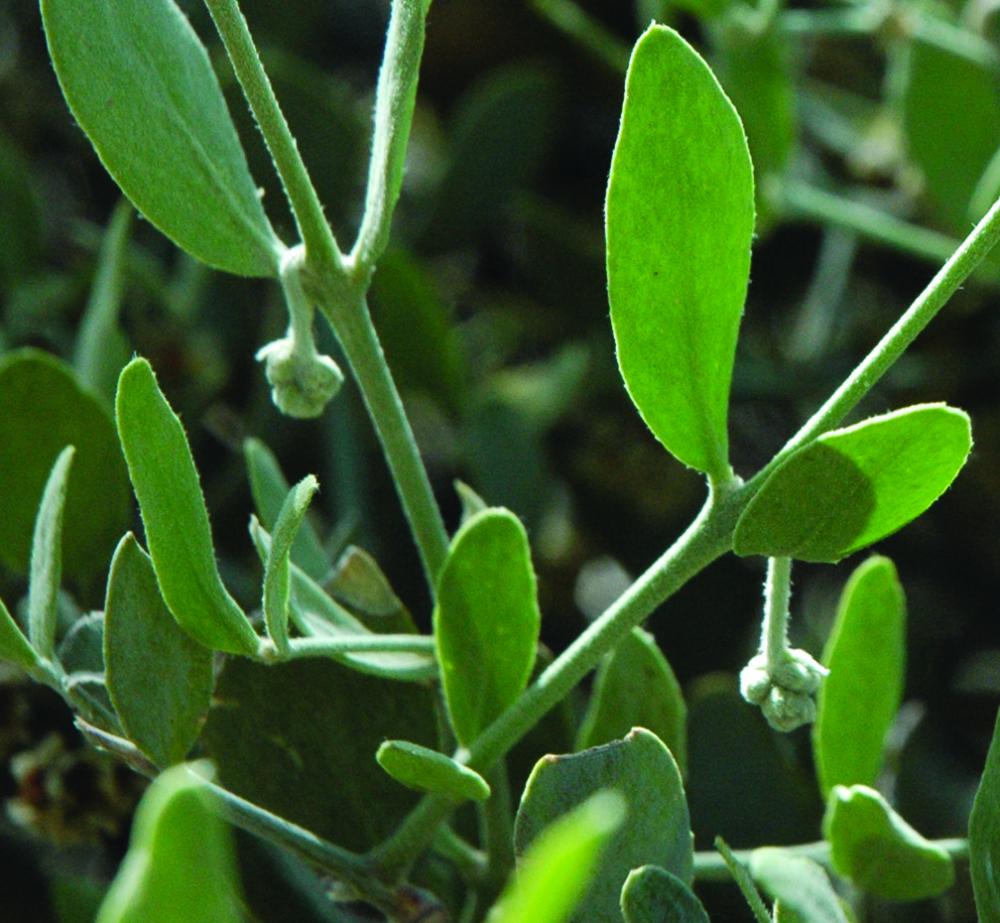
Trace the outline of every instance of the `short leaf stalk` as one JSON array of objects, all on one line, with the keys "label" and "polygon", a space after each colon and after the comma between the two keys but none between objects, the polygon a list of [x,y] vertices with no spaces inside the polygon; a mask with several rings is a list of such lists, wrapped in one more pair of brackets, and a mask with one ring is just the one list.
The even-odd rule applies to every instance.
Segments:
[{"label": "short leaf stalk", "polygon": [[787,633],[791,580],[791,559],[786,557],[769,558],[765,588],[765,605],[760,650],[740,673],[740,690],[745,700],[760,707],[769,724],[777,730],[787,732],[813,721],[816,713],[815,694],[828,671],[803,650],[789,648]]}]

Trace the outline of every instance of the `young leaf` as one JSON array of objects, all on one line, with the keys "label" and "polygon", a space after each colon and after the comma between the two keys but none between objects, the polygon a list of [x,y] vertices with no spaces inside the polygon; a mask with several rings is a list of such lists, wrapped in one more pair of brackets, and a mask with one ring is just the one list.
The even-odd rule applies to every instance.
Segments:
[{"label": "young leaf", "polygon": [[969,823],[969,847],[970,865],[976,905],[980,920],[1000,920],[1000,712],[997,721],[982,777],[974,801]]},{"label": "young leaf", "polygon": [[679,683],[652,635],[637,627],[626,637],[603,662],[597,674],[588,709],[581,725],[576,745],[577,749],[584,749],[621,738],[633,727],[643,727],[653,732],[665,743],[684,774],[686,766],[686,708]]},{"label": "young leaf", "polygon": [[606,203],[608,288],[619,363],[628,392],[654,435],[683,463],[720,479],[729,476],[727,420],[729,390],[739,325],[747,289],[754,218],[754,192],[751,162],[739,117],[704,61],[675,31],[654,24],[637,41],[629,67],[621,125],[612,163]]},{"label": "young leaf", "polygon": [[454,487],[462,505],[462,522],[463,524],[475,515],[488,508],[488,504],[483,499],[471,486],[460,480],[456,479],[454,482]]},{"label": "young leaf", "polygon": [[832,563],[889,535],[923,513],[945,492],[965,463],[972,445],[970,419],[961,411],[939,403],[915,406],[868,419],[856,425],[826,433],[791,456],[769,477],[738,520],[733,547],[738,555],[763,555]]},{"label": "young leaf", "polygon": [[628,820],[611,842],[574,919],[591,923],[621,923],[620,896],[626,878],[632,869],[650,863],[666,869],[686,883],[691,881],[693,864],[692,842],[688,811],[679,770],[668,750],[652,732],[636,727],[624,739],[572,755],[542,757],[536,765],[525,788],[515,822],[515,849],[521,855],[546,826],[599,790],[609,788],[620,792],[626,803]]},{"label": "young leaf", "polygon": [[114,734],[122,734],[122,727],[110,697],[106,682],[104,654],[104,612],[90,612],[78,616],[63,636],[56,650],[56,659],[65,673],[63,687],[75,710],[87,721]]},{"label": "young leaf", "polygon": [[377,762],[389,775],[404,785],[418,790],[448,794],[460,799],[485,800],[490,797],[490,787],[480,774],[440,752],[403,740],[386,740],[379,748],[376,754]]},{"label": "young leaf", "polygon": [[136,813],[129,850],[102,904],[95,923],[209,923],[241,923],[238,876],[231,835],[224,822],[210,806],[203,783],[184,765],[163,772],[147,790]]},{"label": "young leaf", "polygon": [[191,639],[176,623],[161,598],[151,561],[130,533],[123,538],[111,563],[105,607],[104,630],[104,660],[108,690],[124,731],[159,767],[181,762],[195,742],[208,709],[213,683],[211,651]]},{"label": "young leaf", "polygon": [[[282,506],[291,488],[274,455],[263,442],[255,438],[248,438],[243,445],[251,491],[259,519],[266,529],[273,530]],[[292,545],[291,560],[317,581],[323,581],[329,574],[331,563],[320,539],[308,518],[304,518]]]},{"label": "young leaf", "polygon": [[138,358],[129,363],[120,376],[116,404],[118,430],[133,485],[141,509],[148,547],[164,601],[177,622],[196,640],[210,648],[233,653],[255,653],[259,639],[241,609],[225,588],[217,569],[208,516],[197,473],[182,424],[165,399],[148,362]]},{"label": "young leaf", "polygon": [[619,828],[625,812],[622,798],[613,792],[602,791],[595,794],[544,830],[522,859],[516,874],[487,918],[488,923],[565,923],[579,902],[609,837]]},{"label": "young leaf", "polygon": [[457,531],[438,579],[434,624],[442,680],[451,721],[459,742],[468,744],[521,694],[527,683],[535,658],[540,622],[535,579],[527,536],[519,520],[508,510],[493,507],[471,518]]},{"label": "young leaf", "polygon": [[62,576],[62,533],[68,478],[75,451],[74,447],[66,446],[57,458],[43,492],[34,531],[31,557],[28,611],[29,638],[33,647],[45,658],[51,658],[54,651],[57,622],[57,602]]},{"label": "young leaf", "polygon": [[872,556],[854,571],[843,590],[836,619],[821,660],[830,671],[820,688],[817,699],[817,714],[812,736],[815,765],[821,791],[825,797],[835,785],[874,784],[882,765],[885,739],[902,699],[905,656],[905,597],[892,562],[886,557]]},{"label": "young leaf", "polygon": [[290,589],[290,552],[311,500],[318,489],[318,481],[310,474],[289,491],[277,518],[265,567],[262,603],[268,634],[280,651],[287,649],[289,640],[288,629]]},{"label": "young leaf", "polygon": [[130,520],[132,505],[126,469],[110,414],[96,397],[81,388],[70,367],[53,356],[34,349],[22,349],[0,357],[0,485],[0,564],[22,575],[28,571],[33,528],[43,488],[57,455],[66,445],[75,445],[73,487],[65,509],[63,554],[65,575],[72,579],[87,579],[104,570],[117,542]]},{"label": "young leaf", "polygon": [[354,611],[365,625],[372,630],[387,633],[392,632],[405,633],[418,631],[412,616],[396,594],[388,579],[375,559],[363,549],[350,544],[336,562],[333,574],[326,583],[329,593]]},{"label": "young leaf", "polygon": [[66,100],[109,172],[140,212],[184,250],[212,266],[241,275],[268,276],[276,275],[280,245],[265,215],[206,50],[174,0],[93,0],[84,4],[69,0],[43,0],[41,8],[50,54]]},{"label": "young leaf", "polygon": [[890,900],[920,900],[941,894],[953,885],[955,878],[953,862],[945,850],[923,838],[892,809],[878,792],[862,785],[848,787],[837,785],[831,791],[823,824],[825,838],[830,842],[833,867],[840,874],[849,879],[862,891]]},{"label": "young leaf", "polygon": [[670,872],[652,865],[648,865],[632,870],[626,880],[621,892],[621,908],[625,923],[709,923],[709,917],[702,904],[686,884]]},{"label": "young leaf", "polygon": [[847,923],[847,919],[826,873],[819,864],[810,859],[797,856],[781,848],[765,847],[752,852],[750,866],[752,876],[775,901],[779,901],[786,912],[790,912],[799,923]]},{"label": "young leaf", "polygon": [[38,655],[25,636],[2,600],[0,598],[0,660],[11,662],[29,670],[38,664]]}]

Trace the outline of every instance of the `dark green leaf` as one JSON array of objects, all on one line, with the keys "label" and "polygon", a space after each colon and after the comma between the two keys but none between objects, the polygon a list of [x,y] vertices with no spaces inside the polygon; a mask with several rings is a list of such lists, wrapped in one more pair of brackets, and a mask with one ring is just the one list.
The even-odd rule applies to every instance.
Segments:
[{"label": "dark green leaf", "polygon": [[637,627],[626,637],[603,662],[597,674],[588,710],[581,725],[576,749],[583,749],[622,738],[632,727],[643,727],[653,732],[668,746],[683,774],[686,768],[687,753],[686,726],[686,708],[679,683],[652,635]]},{"label": "dark green leaf", "polygon": [[1,599],[0,602],[0,660],[5,660],[16,664],[26,669],[30,669],[38,664],[38,656]]},{"label": "dark green leaf", "polygon": [[44,488],[35,525],[31,553],[28,616],[29,637],[32,645],[43,658],[53,658],[58,612],[57,603],[62,577],[62,538],[64,514],[69,475],[75,452],[74,446],[66,446],[58,456]]},{"label": "dark green leaf", "polygon": [[239,891],[234,853],[230,832],[208,801],[203,784],[187,766],[177,766],[161,774],[146,792],[137,811],[129,850],[98,914],[95,923],[232,923],[241,923]]},{"label": "dark green leaf", "polygon": [[376,754],[377,761],[389,775],[406,786],[419,790],[448,794],[460,799],[484,800],[490,797],[490,787],[481,775],[442,753],[404,740],[387,740],[379,748]]},{"label": "dark green leaf", "polygon": [[525,688],[535,659],[540,622],[534,573],[527,536],[519,520],[508,509],[490,508],[471,518],[457,531],[438,579],[434,623],[440,669],[449,713],[458,741],[470,744],[492,720],[512,704]]},{"label": "dark green leaf", "polygon": [[241,275],[264,276],[276,275],[280,246],[265,215],[205,48],[173,0],[93,0],[82,5],[71,0],[42,0],[42,13],[50,54],[64,94],[78,123],[83,127],[107,169],[139,210],[176,244],[207,264]]},{"label": "dark green leaf", "polygon": [[521,855],[545,827],[600,789],[611,788],[624,795],[629,819],[611,841],[575,919],[589,923],[621,923],[620,896],[625,879],[633,868],[652,863],[666,869],[687,883],[692,878],[693,854],[688,811],[678,767],[663,743],[652,733],[638,727],[622,740],[572,755],[542,757],[536,766],[524,790],[515,826],[515,849]]},{"label": "dark green leaf", "polygon": [[399,633],[416,632],[416,626],[410,613],[396,594],[384,573],[373,557],[361,548],[351,545],[346,548],[336,563],[334,573],[326,584],[329,593],[354,611],[362,622],[371,630],[384,633],[395,632]]},{"label": "dark green leaf", "polygon": [[256,653],[259,639],[239,606],[224,587],[216,563],[209,520],[196,469],[182,424],[160,391],[150,364],[143,359],[135,359],[121,372],[116,403],[118,429],[133,486],[140,505],[148,545],[162,596],[174,618],[191,636],[209,648],[236,653]]},{"label": "dark green leaf", "polygon": [[414,805],[417,796],[377,769],[371,759],[383,740],[405,738],[432,748],[437,740],[432,695],[428,688],[367,676],[328,659],[308,659],[267,667],[242,658],[229,658],[217,686],[212,709],[202,737],[209,757],[217,764],[221,783],[236,793],[273,812],[350,849],[367,849],[391,833],[404,814]]},{"label": "dark green leaf", "polygon": [[918,900],[935,896],[949,889],[955,881],[953,862],[945,850],[923,838],[892,809],[878,792],[862,785],[848,787],[837,785],[831,791],[823,826],[825,838],[830,842],[833,867],[840,874],[849,879],[861,890],[873,895],[892,900]]},{"label": "dark green leaf", "polygon": [[655,866],[648,865],[633,870],[625,881],[621,896],[621,908],[625,923],[709,923],[709,918],[702,904],[686,884],[670,872]]},{"label": "dark green leaf", "polygon": [[607,263],[611,315],[622,374],[631,397],[654,434],[682,463],[722,479],[729,475],[727,422],[729,390],[736,342],[747,288],[754,217],[753,174],[746,141],[738,116],[704,61],[679,35],[667,27],[653,25],[638,39],[629,68],[621,127],[614,155],[607,197]]},{"label": "dark green leaf", "polygon": [[819,690],[813,736],[814,760],[822,794],[827,795],[834,785],[873,784],[882,768],[885,739],[902,699],[905,665],[905,598],[892,561],[875,555],[853,572],[842,593],[837,616],[821,661],[831,670]]},{"label": "dark green leaf", "polygon": [[4,355],[0,362],[0,485],[0,563],[19,573],[27,572],[33,528],[44,484],[59,452],[69,444],[76,448],[73,482],[65,511],[63,560],[66,577],[78,579],[103,571],[120,535],[126,528],[132,512],[127,476],[111,417],[97,399],[81,389],[69,367],[54,357],[31,348]]},{"label": "dark green leaf", "polygon": [[[65,672],[64,687],[67,698],[77,712],[89,722],[114,734],[122,734],[122,728],[107,688],[103,647],[104,643],[104,612],[90,612],[76,617],[71,626],[61,639],[56,652],[56,658]],[[66,620],[63,613],[61,621]]]},{"label": "dark green leaf", "polygon": [[812,860],[779,848],[766,847],[754,850],[751,856],[750,868],[752,876],[775,901],[779,901],[785,910],[793,914],[798,923],[847,923],[847,919],[826,873],[820,865]]},{"label": "dark green leaf", "polygon": [[969,822],[969,843],[970,865],[977,909],[981,921],[1000,920],[1000,713],[997,720],[982,777],[975,798]]},{"label": "dark green leaf", "polygon": [[621,824],[625,812],[622,798],[611,792],[599,792],[543,830],[521,861],[516,874],[488,918],[488,923],[565,923],[580,900],[608,839]]},{"label": "dark green leaf", "polygon": [[111,565],[105,609],[104,656],[108,690],[125,733],[160,767],[183,761],[197,737],[208,709],[213,683],[211,651],[191,639],[177,624],[162,601],[152,564],[131,533],[122,539]]},{"label": "dark green leaf", "polygon": [[963,412],[939,403],[915,406],[868,419],[856,425],[826,433],[787,459],[766,481],[737,522],[733,549],[740,555],[756,554],[818,562],[834,562],[887,536],[919,516],[945,492],[967,460],[972,443],[969,417]]}]

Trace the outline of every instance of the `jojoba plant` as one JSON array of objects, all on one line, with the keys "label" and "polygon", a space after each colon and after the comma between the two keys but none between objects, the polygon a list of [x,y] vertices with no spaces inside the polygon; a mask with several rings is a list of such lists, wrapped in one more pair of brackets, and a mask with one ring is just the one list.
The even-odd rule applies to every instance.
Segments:
[{"label": "jojoba plant", "polygon": [[[246,540],[263,566],[254,606],[242,605],[218,561],[208,507],[185,429],[146,358],[122,359],[115,316],[132,211],[124,204],[110,223],[74,367],[32,349],[0,359],[0,398],[38,400],[49,425],[21,433],[19,465],[45,474],[5,534],[1,560],[28,573],[26,604],[0,608],[0,656],[64,697],[87,741],[153,780],[137,813],[129,852],[96,917],[100,921],[238,921],[247,915],[225,818],[323,881],[328,919],[620,922],[707,921],[698,882],[726,879],[747,898],[746,918],[824,922],[862,918],[866,898],[911,901],[942,895],[970,872],[980,920],[1000,921],[1000,731],[994,737],[965,838],[928,840],[901,817],[879,784],[902,695],[905,597],[891,560],[873,555],[847,579],[832,633],[820,658],[789,645],[788,625],[794,561],[834,564],[903,528],[937,501],[960,473],[973,446],[969,416],[941,402],[904,407],[849,423],[852,413],[1000,239],[1000,204],[988,209],[960,245],[889,219],[864,225],[875,237],[947,260],[923,291],[833,393],[761,469],[746,480],[735,473],[729,449],[730,392],[757,222],[832,203],[787,176],[780,136],[765,137],[759,117],[782,95],[735,64],[765,60],[814,13],[700,3],[730,96],[698,52],[672,27],[650,24],[628,55],[623,110],[606,193],[606,250],[611,329],[626,392],[661,447],[706,480],[705,504],[685,531],[558,655],[540,649],[541,611],[530,535],[516,514],[460,483],[461,523],[448,530],[368,307],[373,276],[384,261],[406,161],[430,0],[393,0],[377,88],[363,213],[350,249],[336,238],[236,0],[205,0],[288,199],[298,236],[282,241],[269,219],[207,51],[175,0],[41,0],[50,57],[71,112],[133,207],[191,257],[225,273],[275,280],[288,311],[287,333],[257,351],[277,411],[297,419],[333,413],[345,373],[317,344],[316,322],[330,327],[380,440],[430,590],[431,612],[411,614],[371,556],[353,546],[334,560],[307,515],[320,483],[311,474],[291,486],[264,442],[247,440],[245,458],[255,506]],[[810,724],[818,788],[828,807],[817,842],[695,853],[685,786],[687,747],[682,689],[644,620],[697,574],[727,553],[767,560],[760,647],[739,676],[741,696],[779,733]],[[541,757],[520,793],[510,783],[510,752],[597,671],[575,727],[576,750]],[[67,621],[63,575],[107,573],[103,610]],[[543,12],[582,36],[614,68],[623,56],[569,4],[536,2]],[[833,11],[830,25],[870,29],[867,6]],[[983,178],[972,199],[992,199],[997,191]],[[142,517],[131,532],[130,494]],[[841,225],[860,215],[844,204]]]}]

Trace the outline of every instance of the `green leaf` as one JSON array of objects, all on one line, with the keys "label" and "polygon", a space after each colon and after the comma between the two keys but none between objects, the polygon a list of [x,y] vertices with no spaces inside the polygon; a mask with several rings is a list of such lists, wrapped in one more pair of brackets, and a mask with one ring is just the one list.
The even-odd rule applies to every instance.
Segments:
[{"label": "green leaf", "polygon": [[890,900],[920,900],[941,894],[954,884],[955,876],[953,862],[945,850],[925,839],[897,814],[877,791],[862,785],[847,787],[838,785],[831,790],[823,823],[824,836],[830,842],[832,863],[835,870],[867,893]]},{"label": "green leaf", "polygon": [[796,855],[780,848],[766,847],[752,851],[750,865],[751,874],[766,892],[800,923],[847,923],[847,919],[826,873],[819,864],[810,859]]},{"label": "green leaf", "polygon": [[815,765],[820,788],[825,798],[834,785],[873,784],[882,768],[886,736],[902,700],[905,666],[905,597],[892,562],[886,557],[872,556],[853,572],[842,593],[836,619],[821,660],[830,671],[820,688],[817,699],[817,714],[812,736]]},{"label": "green leaf", "polygon": [[96,918],[96,923],[210,923],[241,923],[239,889],[235,859],[230,831],[210,805],[203,783],[183,764],[163,773],[152,783],[137,809],[129,850]]},{"label": "green leaf", "polygon": [[543,830],[521,861],[516,873],[488,917],[488,923],[564,923],[578,904],[609,838],[620,826],[625,812],[622,798],[614,793],[602,791],[597,793]]},{"label": "green leaf", "polygon": [[111,564],[105,607],[104,632],[104,659],[108,691],[125,733],[160,767],[182,761],[195,742],[208,709],[213,686],[212,653],[191,639],[176,623],[161,598],[151,561],[130,533],[123,538]]},{"label": "green leaf", "polygon": [[621,126],[612,162],[606,205],[608,286],[619,364],[629,394],[655,436],[683,463],[722,480],[729,476],[727,420],[729,392],[736,342],[747,289],[754,218],[754,192],[751,162],[739,117],[704,61],[679,35],[667,27],[652,25],[637,42],[629,66]]},{"label": "green leaf", "polygon": [[736,554],[787,557],[814,562],[834,562],[893,533],[928,509],[946,491],[965,463],[972,445],[970,420],[965,413],[940,403],[910,407],[872,418],[846,428],[829,432],[793,454],[771,474],[739,519],[733,540]]},{"label": "green leaf", "polygon": [[[103,646],[104,642],[104,612],[90,612],[78,616],[63,636],[56,650],[56,659],[65,672],[63,687],[67,697],[75,711],[88,721],[115,734],[122,734],[121,725],[110,698],[106,683]],[[60,620],[65,621],[65,613],[61,613]]]},{"label": "green leaf", "polygon": [[673,874],[659,867],[648,865],[632,870],[626,880],[621,892],[621,908],[625,923],[709,923],[709,917],[701,903],[688,886]]},{"label": "green leaf", "polygon": [[1000,712],[997,719],[983,774],[974,801],[969,823],[969,846],[970,866],[977,910],[981,920],[1000,920]]},{"label": "green leaf", "polygon": [[483,498],[470,486],[457,478],[454,482],[454,488],[461,502],[462,508],[462,525],[475,515],[487,509],[488,505]]},{"label": "green leaf", "polygon": [[289,638],[288,628],[290,593],[290,552],[309,505],[319,486],[318,481],[310,474],[289,491],[278,515],[265,567],[262,603],[268,634],[280,650],[287,650]]},{"label": "green leaf", "polygon": [[0,563],[21,575],[28,570],[33,526],[44,486],[57,455],[69,444],[76,448],[73,485],[65,511],[63,560],[65,575],[71,579],[89,578],[104,570],[117,541],[127,527],[131,514],[131,501],[126,471],[110,414],[94,396],[82,390],[70,368],[54,357],[31,348],[12,352],[0,358],[0,482]]},{"label": "green leaf", "polygon": [[29,670],[38,664],[38,655],[25,636],[2,600],[0,598],[0,660],[6,660]]},{"label": "green leaf", "polygon": [[[258,517],[267,530],[272,531],[290,487],[275,456],[263,442],[255,438],[248,438],[243,445],[249,480]],[[321,581],[327,577],[331,568],[331,562],[315,529],[307,517],[303,520],[292,546],[291,560],[308,573],[313,579]]]},{"label": "green leaf", "polygon": [[333,574],[325,584],[329,593],[350,608],[369,629],[382,633],[414,633],[417,629],[411,614],[396,594],[377,561],[363,549],[350,544],[337,560]]},{"label": "green leaf", "polygon": [[525,788],[515,822],[515,849],[521,855],[545,827],[600,789],[611,788],[624,795],[629,820],[611,841],[575,919],[589,923],[621,923],[620,892],[631,869],[650,863],[664,868],[685,882],[691,882],[693,865],[692,841],[688,811],[679,770],[665,745],[652,732],[636,727],[624,739],[576,754],[543,757],[536,765]]},{"label": "green leaf", "polygon": [[220,783],[237,794],[350,850],[366,850],[389,835],[419,797],[376,768],[371,758],[384,740],[405,738],[431,748],[437,740],[433,692],[426,686],[400,683],[366,675],[328,659],[311,659],[264,666],[243,658],[229,658],[219,679],[202,739],[208,755],[217,765]]},{"label": "green leaf", "polygon": [[540,622],[534,573],[527,536],[521,522],[507,509],[491,508],[469,519],[454,536],[447,558],[438,577],[434,624],[441,675],[449,713],[458,741],[470,744],[492,720],[512,704],[525,688],[535,659]]},{"label": "green leaf", "polygon": [[239,275],[270,276],[277,274],[280,245],[266,217],[205,48],[173,0],[96,0],[83,4],[70,0],[42,0],[41,8],[50,54],[62,89],[75,118],[87,134],[105,167],[139,211],[180,247],[207,264]]},{"label": "green leaf", "polygon": [[577,749],[584,749],[621,738],[633,727],[644,727],[654,733],[666,744],[684,774],[686,766],[686,708],[680,686],[671,668],[651,634],[636,627],[603,661],[598,671],[588,709],[581,725],[576,745]]},{"label": "green leaf", "polygon": [[217,568],[208,516],[197,473],[183,427],[160,390],[148,361],[136,358],[121,372],[115,408],[119,434],[136,496],[139,501],[149,550],[163,599],[177,622],[196,640],[210,648],[233,653],[252,654],[258,650],[258,637],[241,609],[225,589]]},{"label": "green leaf", "polygon": [[44,658],[51,658],[54,652],[58,613],[57,604],[62,577],[62,532],[69,474],[75,452],[74,446],[66,446],[58,456],[44,488],[35,525],[32,545],[28,605],[28,617],[29,637],[32,645]]},{"label": "green leaf", "polygon": [[413,789],[452,795],[460,799],[485,800],[490,797],[490,787],[483,777],[473,770],[440,752],[403,740],[387,740],[377,749],[376,758],[380,766],[395,780]]},{"label": "green leaf", "polygon": [[716,836],[714,842],[715,847],[722,857],[725,864],[743,897],[758,923],[772,923],[772,918],[747,868],[736,856],[732,849],[721,836]]}]

